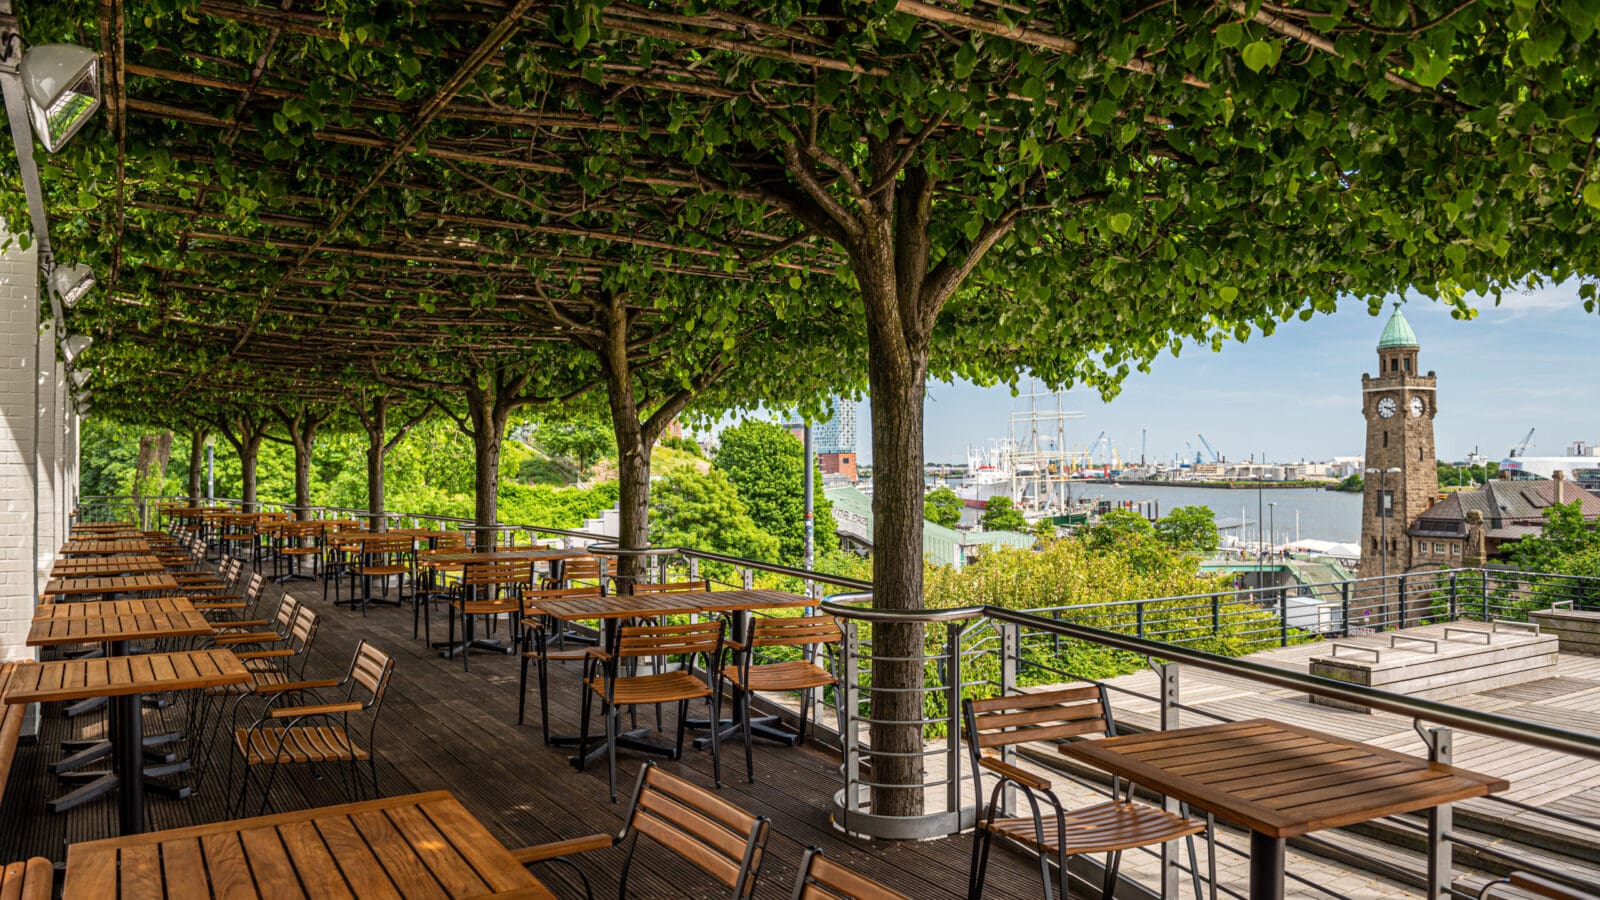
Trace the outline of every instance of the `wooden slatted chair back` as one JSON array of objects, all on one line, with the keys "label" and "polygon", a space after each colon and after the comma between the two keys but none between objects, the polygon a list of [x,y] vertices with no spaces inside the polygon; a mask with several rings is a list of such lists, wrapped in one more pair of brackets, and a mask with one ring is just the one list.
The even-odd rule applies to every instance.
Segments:
[{"label": "wooden slatted chair back", "polygon": [[646,594],[688,592],[709,592],[711,588],[709,580],[692,580],[688,581],[651,583],[635,583],[632,587],[632,594]]},{"label": "wooden slatted chair back", "polygon": [[219,568],[221,580],[230,585],[234,584],[242,573],[242,559],[230,556],[225,559]]},{"label": "wooden slatted chair back", "polygon": [[909,900],[908,896],[885,886],[825,857],[820,848],[810,847],[805,853],[791,900]]},{"label": "wooden slatted chair back", "polygon": [[441,532],[428,536],[433,549],[442,550],[464,550],[466,546],[466,536],[460,532]]},{"label": "wooden slatted chair back", "polygon": [[466,564],[463,572],[462,583],[468,587],[477,586],[529,584],[532,577],[532,565],[526,561],[508,561],[506,562],[479,562]]},{"label": "wooden slatted chair back", "polygon": [[795,617],[768,617],[755,619],[749,640],[752,647],[802,646],[840,643],[844,634],[837,618],[829,615]]},{"label": "wooden slatted chair back", "polygon": [[615,655],[622,658],[692,656],[704,653],[712,660],[719,659],[725,623],[720,619],[713,621],[673,625],[649,625],[625,626],[620,629]]},{"label": "wooden slatted chair back", "polygon": [[590,586],[582,586],[573,588],[549,588],[537,590],[525,590],[521,592],[525,615],[529,608],[536,605],[541,601],[598,598],[601,594],[598,587]]},{"label": "wooden slatted chair back", "polygon": [[303,604],[291,595],[285,594],[274,617],[274,630],[283,636],[291,634],[295,619]]},{"label": "wooden slatted chair back", "polygon": [[591,581],[597,583],[601,576],[601,564],[599,558],[592,556],[581,556],[563,560],[561,569],[562,579],[570,585],[572,581]]},{"label": "wooden slatted chair back", "polygon": [[266,581],[266,577],[261,573],[257,572],[253,573],[247,584],[244,594],[246,601],[253,605],[260,600],[264,592]]},{"label": "wooden slatted chair back", "polygon": [[[665,772],[653,764],[646,764],[640,777],[626,830],[648,838],[689,862],[733,891],[734,898],[746,898],[753,893],[769,829],[768,818],[751,814],[707,790]],[[622,874],[624,886],[633,853],[632,846]]]},{"label": "wooden slatted chair back", "polygon": [[348,676],[351,683],[352,699],[357,685],[368,693],[366,704],[370,709],[382,703],[395,666],[395,661],[391,656],[364,639],[357,645]]},{"label": "wooden slatted chair back", "polygon": [[288,635],[293,646],[297,653],[308,651],[320,626],[320,616],[312,607],[303,604],[298,607]]},{"label": "wooden slatted chair back", "polygon": [[1112,716],[1104,688],[1093,684],[1044,692],[1016,694],[979,700],[968,699],[963,702],[968,742],[975,757],[981,749],[1004,747],[1032,741],[1060,740],[1087,735],[1110,736],[1113,732]]}]

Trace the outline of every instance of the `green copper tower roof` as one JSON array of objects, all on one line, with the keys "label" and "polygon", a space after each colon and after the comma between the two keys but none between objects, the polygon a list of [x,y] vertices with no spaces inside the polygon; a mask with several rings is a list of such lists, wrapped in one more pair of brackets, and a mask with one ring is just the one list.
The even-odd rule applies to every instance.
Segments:
[{"label": "green copper tower roof", "polygon": [[1397,304],[1394,312],[1385,327],[1380,338],[1377,349],[1381,350],[1403,348],[1418,348],[1420,345],[1411,327]]}]

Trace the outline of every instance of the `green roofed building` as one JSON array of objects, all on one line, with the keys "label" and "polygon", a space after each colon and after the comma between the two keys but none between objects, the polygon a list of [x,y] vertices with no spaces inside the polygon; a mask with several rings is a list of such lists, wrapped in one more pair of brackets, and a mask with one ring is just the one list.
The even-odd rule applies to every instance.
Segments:
[{"label": "green roofed building", "polygon": [[[1005,531],[960,531],[925,520],[923,536],[923,553],[925,561],[938,565],[949,565],[959,569],[985,549],[1005,547],[1026,549],[1034,546],[1036,539],[1031,535]],[[847,549],[870,551],[872,547],[873,521],[872,498],[852,485],[825,489],[825,495],[832,504],[842,545]]]}]

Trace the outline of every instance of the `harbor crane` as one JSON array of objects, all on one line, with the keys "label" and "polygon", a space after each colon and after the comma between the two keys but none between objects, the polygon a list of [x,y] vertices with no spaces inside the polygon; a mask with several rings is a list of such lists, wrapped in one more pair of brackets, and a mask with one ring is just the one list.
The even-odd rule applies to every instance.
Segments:
[{"label": "harbor crane", "polygon": [[1191,442],[1186,441],[1185,444],[1189,454],[1192,456],[1194,465],[1202,462],[1202,457],[1199,451],[1197,451]]},{"label": "harbor crane", "polygon": [[1512,448],[1509,455],[1513,458],[1525,457],[1530,448],[1535,429],[1531,427],[1520,443]]},{"label": "harbor crane", "polygon": [[1222,459],[1219,452],[1207,441],[1203,434],[1196,434],[1205,450],[1211,454],[1213,463],[1221,463]]}]

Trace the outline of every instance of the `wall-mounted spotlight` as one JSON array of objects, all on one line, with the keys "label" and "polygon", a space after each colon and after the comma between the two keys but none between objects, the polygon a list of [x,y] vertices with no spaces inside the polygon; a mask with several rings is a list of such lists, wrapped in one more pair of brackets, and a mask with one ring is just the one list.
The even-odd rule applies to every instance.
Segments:
[{"label": "wall-mounted spotlight", "polygon": [[56,265],[50,277],[51,287],[64,305],[70,308],[96,284],[95,276],[88,266],[80,264]]},{"label": "wall-mounted spotlight", "polygon": [[75,369],[71,371],[71,377],[75,387],[81,388],[93,373],[94,369],[85,368],[81,369]]},{"label": "wall-mounted spotlight", "polygon": [[28,102],[29,117],[35,132],[47,151],[55,152],[87,123],[101,104],[101,89],[98,77],[98,56],[94,51],[71,44],[49,44],[31,48],[24,53],[19,70]]},{"label": "wall-mounted spotlight", "polygon": [[74,335],[66,338],[62,343],[62,351],[66,361],[70,365],[81,352],[92,343],[92,338],[84,335]]}]

